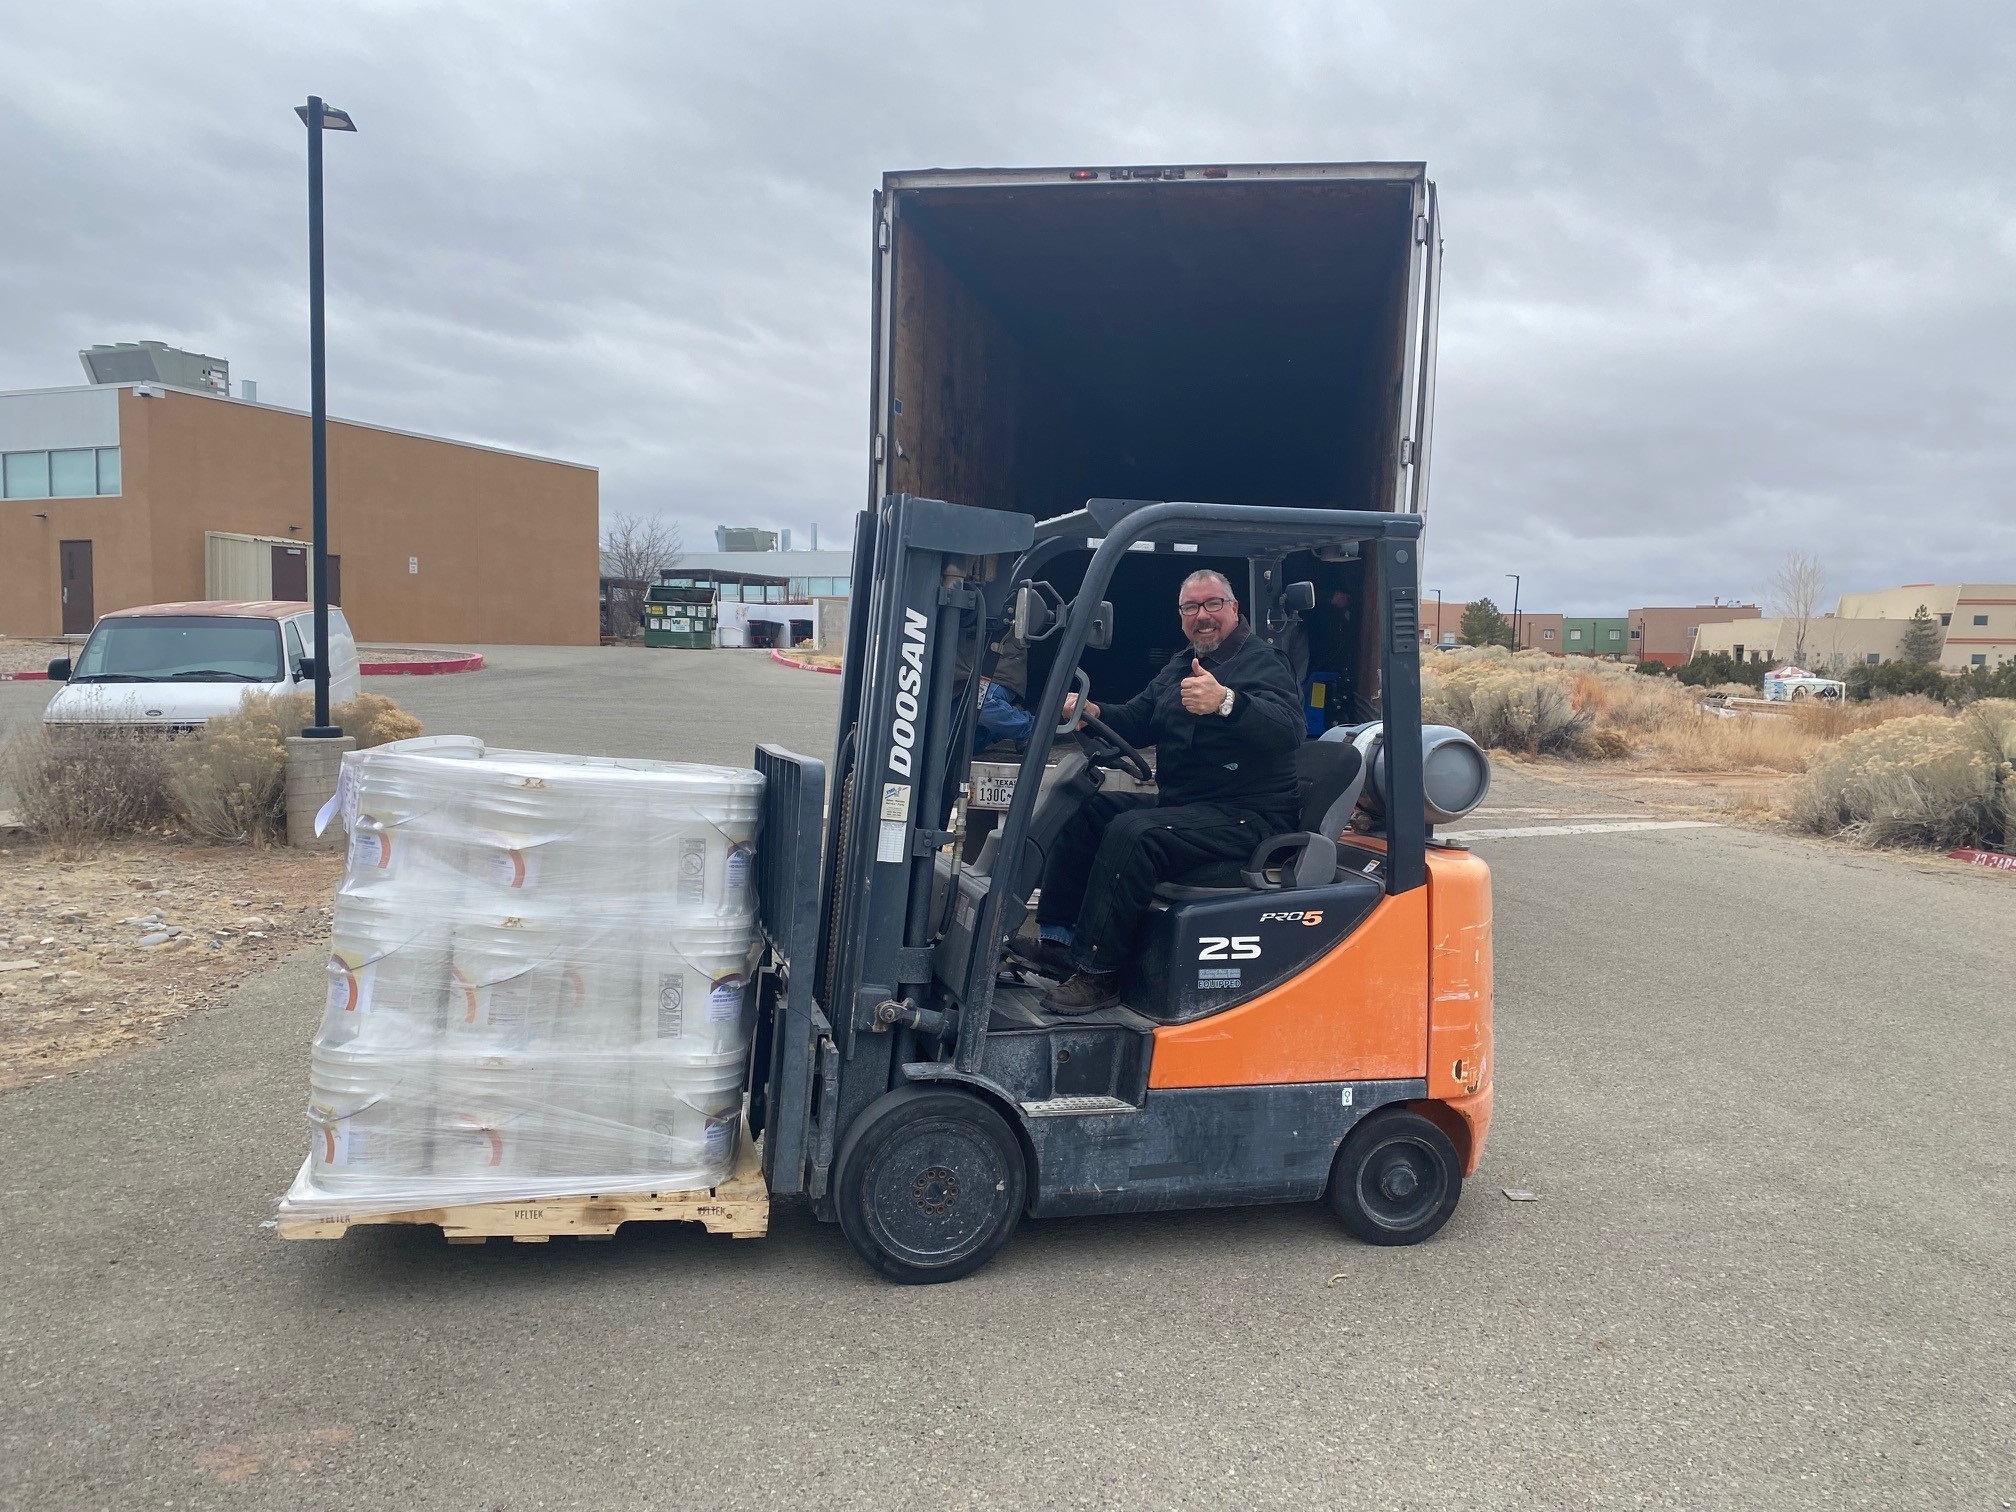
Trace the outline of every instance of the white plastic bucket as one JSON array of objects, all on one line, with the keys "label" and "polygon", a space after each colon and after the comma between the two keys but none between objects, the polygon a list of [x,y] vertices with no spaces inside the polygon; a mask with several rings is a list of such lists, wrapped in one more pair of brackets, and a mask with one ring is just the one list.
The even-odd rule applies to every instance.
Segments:
[{"label": "white plastic bucket", "polygon": [[656,927],[640,961],[641,1016],[637,1037],[643,1045],[687,1056],[740,1055],[748,1046],[755,940],[752,927],[745,922],[670,922]]},{"label": "white plastic bucket", "polygon": [[354,1043],[378,1047],[418,1047],[438,1036],[448,1013],[449,958],[442,921],[404,906],[390,894],[343,890],[337,894],[333,915],[325,1010],[317,1042],[333,1046]]},{"label": "white plastic bucket", "polygon": [[746,1056],[739,1054],[691,1058],[663,1054],[638,1056],[633,1063],[635,1137],[631,1157],[635,1171],[663,1187],[716,1185],[733,1171],[741,1115]]},{"label": "white plastic bucket", "polygon": [[387,1190],[425,1176],[424,1148],[418,1125],[423,1103],[416,1086],[418,1068],[318,1044],[311,1053],[310,1168],[315,1185],[330,1191]]},{"label": "white plastic bucket", "polygon": [[531,1056],[501,1053],[473,1057],[449,1053],[438,1058],[425,1124],[428,1175],[439,1186],[461,1190],[465,1200],[483,1200],[489,1187],[505,1188],[547,1175],[564,1175],[550,1139],[551,1069]]}]

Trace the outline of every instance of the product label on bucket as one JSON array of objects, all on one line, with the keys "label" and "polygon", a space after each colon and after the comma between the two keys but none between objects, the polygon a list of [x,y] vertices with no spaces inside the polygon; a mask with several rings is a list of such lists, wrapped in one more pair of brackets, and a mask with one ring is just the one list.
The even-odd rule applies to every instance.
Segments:
[{"label": "product label on bucket", "polygon": [[313,1139],[321,1164],[333,1167],[349,1167],[361,1164],[370,1154],[365,1130],[358,1125],[354,1117],[340,1117],[331,1109],[313,1109],[319,1118]]},{"label": "product label on bucket", "polygon": [[705,900],[706,843],[704,838],[692,837],[682,840],[678,861],[677,899],[682,903],[699,904]]},{"label": "product label on bucket", "polygon": [[704,1147],[709,1161],[721,1161],[729,1157],[735,1132],[735,1121],[729,1117],[708,1118],[704,1133]]},{"label": "product label on bucket", "polygon": [[528,849],[509,849],[495,853],[488,858],[487,879],[495,885],[509,889],[522,889],[536,884],[538,869],[538,858],[536,853]]},{"label": "product label on bucket", "polygon": [[732,896],[741,894],[748,887],[753,860],[753,847],[747,843],[739,843],[731,846],[727,856],[724,875],[726,891]]},{"label": "product label on bucket", "polygon": [[710,988],[707,1017],[710,1023],[734,1022],[740,1018],[746,978],[740,973],[730,973],[714,980]]},{"label": "product label on bucket", "polygon": [[328,968],[327,1010],[334,1012],[369,1013],[376,972],[375,963],[366,961],[354,964],[342,954],[331,956]]},{"label": "product label on bucket", "polygon": [[678,971],[659,974],[657,1004],[656,1033],[659,1038],[679,1038],[683,1033],[683,1005],[684,975]]},{"label": "product label on bucket", "polygon": [[347,865],[352,871],[390,871],[393,837],[389,831],[370,825],[366,821],[352,830]]}]

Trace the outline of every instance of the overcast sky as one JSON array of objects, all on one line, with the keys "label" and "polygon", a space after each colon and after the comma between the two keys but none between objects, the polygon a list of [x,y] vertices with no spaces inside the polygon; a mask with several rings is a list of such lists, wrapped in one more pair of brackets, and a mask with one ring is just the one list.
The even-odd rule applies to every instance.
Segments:
[{"label": "overcast sky", "polygon": [[1427,582],[1453,598],[1503,593],[1520,570],[1527,608],[1619,613],[1636,604],[1758,596],[1788,548],[1818,553],[1832,593],[1915,580],[2016,580],[2016,7],[2008,3],[1506,3],[868,3],[271,4],[0,0],[0,388],[82,382],[75,351],[94,342],[154,338],[224,357],[271,402],[306,407],[303,134],[291,108],[313,90],[354,113],[362,133],[329,141],[331,411],[342,416],[578,460],[601,468],[603,507],[674,516],[695,548],[722,522],[807,527],[838,544],[865,491],[869,196],[884,169],[976,165],[1425,158],[1441,189],[1447,251]]}]

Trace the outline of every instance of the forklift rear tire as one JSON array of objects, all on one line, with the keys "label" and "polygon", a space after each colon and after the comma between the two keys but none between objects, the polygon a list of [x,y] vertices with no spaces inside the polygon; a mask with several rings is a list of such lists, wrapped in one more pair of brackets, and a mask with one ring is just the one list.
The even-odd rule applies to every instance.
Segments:
[{"label": "forklift rear tire", "polygon": [[836,1162],[835,1195],[840,1227],[857,1254],[886,1278],[904,1284],[926,1284],[958,1279],[982,1267],[1011,1238],[1026,1205],[1028,1171],[1018,1136],[998,1112],[979,1096],[959,1090],[910,1086],[887,1093],[862,1113],[846,1136]]},{"label": "forklift rear tire", "polygon": [[1461,1192],[1461,1162],[1449,1137],[1429,1118],[1398,1108],[1372,1113],[1345,1139],[1333,1165],[1327,1201],[1355,1238],[1373,1245],[1400,1246],[1418,1244],[1438,1232],[1456,1208]]}]

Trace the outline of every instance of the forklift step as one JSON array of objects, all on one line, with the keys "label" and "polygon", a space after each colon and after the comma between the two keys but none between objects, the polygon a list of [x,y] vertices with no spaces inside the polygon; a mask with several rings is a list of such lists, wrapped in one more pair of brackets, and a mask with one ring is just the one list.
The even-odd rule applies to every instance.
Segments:
[{"label": "forklift step", "polygon": [[1022,1111],[1030,1117],[1081,1116],[1104,1114],[1139,1113],[1141,1108],[1119,1097],[1082,1095],[1057,1097],[1041,1101],[1028,1101],[1020,1104]]},{"label": "forklift step", "polygon": [[745,1125],[730,1178],[713,1188],[673,1192],[589,1193],[395,1212],[283,1214],[274,1224],[282,1239],[336,1239],[353,1227],[368,1225],[437,1225],[450,1244],[481,1243],[492,1237],[508,1237],[519,1243],[544,1243],[557,1234],[586,1239],[608,1239],[625,1222],[682,1220],[699,1222],[709,1231],[742,1239],[766,1236],[771,1198],[762,1173],[760,1142],[750,1139]]}]

